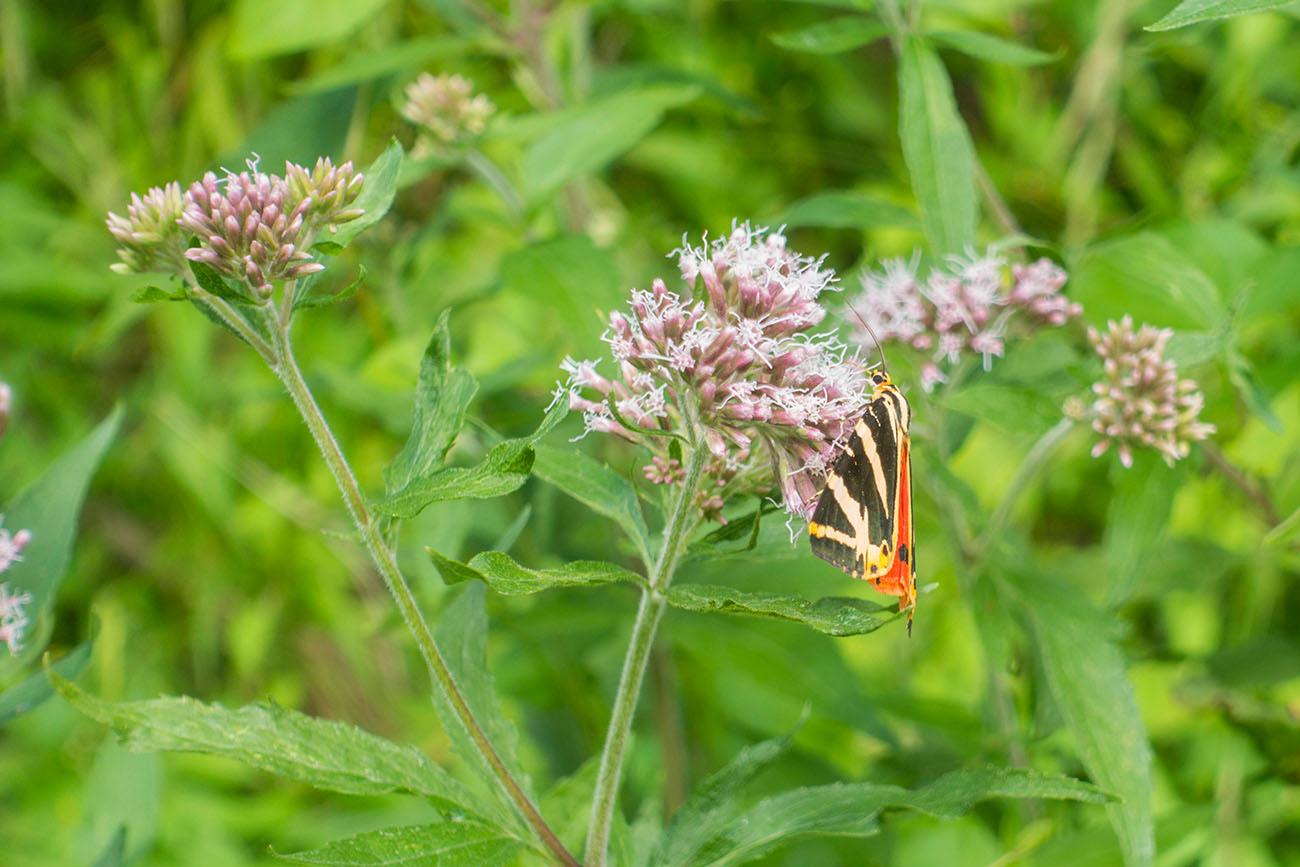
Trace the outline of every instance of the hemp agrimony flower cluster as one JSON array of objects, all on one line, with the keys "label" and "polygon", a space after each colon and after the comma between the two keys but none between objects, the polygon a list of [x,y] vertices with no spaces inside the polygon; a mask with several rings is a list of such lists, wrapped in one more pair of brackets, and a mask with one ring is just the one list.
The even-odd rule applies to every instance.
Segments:
[{"label": "hemp agrimony flower cluster", "polygon": [[1136,446],[1152,448],[1170,465],[1189,454],[1190,442],[1204,439],[1216,430],[1215,425],[1198,420],[1205,401],[1196,382],[1190,379],[1179,379],[1175,362],[1164,358],[1164,350],[1174,331],[1144,324],[1135,332],[1132,317],[1127,315],[1118,323],[1111,319],[1104,334],[1090,327],[1088,335],[1103,364],[1104,378],[1091,386],[1096,398],[1091,407],[1092,427],[1101,437],[1090,452],[1095,457],[1102,456],[1114,443],[1122,465],[1132,466],[1132,449]]},{"label": "hemp agrimony flower cluster", "polygon": [[[22,648],[22,639],[28,620],[23,607],[33,600],[31,594],[15,590],[11,591],[8,583],[0,583],[0,641],[6,644],[11,654],[17,654]],[[0,515],[0,573],[7,571],[13,563],[21,560],[21,552],[31,539],[31,533],[27,530],[21,530],[12,534],[2,526],[4,517]]]},{"label": "hemp agrimony flower cluster", "polygon": [[123,245],[118,252],[123,262],[110,266],[120,273],[170,272],[188,279],[186,261],[201,262],[224,276],[244,281],[258,299],[269,299],[275,283],[303,277],[324,269],[309,251],[319,232],[361,216],[363,210],[350,207],[360,193],[364,176],[355,173],[351,162],[336,167],[324,157],[310,170],[287,162],[284,178],[259,171],[251,160],[247,170],[237,174],[227,171],[223,178],[209,171],[182,194],[178,183],[150,189],[143,197],[133,194],[126,218],[110,212],[106,222],[110,231]]},{"label": "hemp agrimony flower cluster", "polygon": [[406,101],[400,110],[403,117],[426,130],[442,143],[450,143],[462,138],[477,136],[484,130],[487,121],[496,110],[495,105],[482,93],[475,94],[473,82],[459,75],[443,74],[436,76],[424,72],[405,89]]},{"label": "hemp agrimony flower cluster", "polygon": [[[950,257],[944,266],[931,269],[923,281],[918,275],[919,258],[885,260],[880,271],[868,270],[860,276],[862,291],[850,304],[882,342],[897,341],[931,355],[920,371],[921,386],[928,392],[948,378],[940,364],[951,366],[968,354],[982,356],[984,368],[989,369],[993,356],[1002,357],[1005,337],[1014,317],[1033,324],[1059,326],[1082,312],[1081,304],[1069,302],[1060,291],[1068,278],[1065,271],[1045,257],[1033,263],[1010,265],[990,248],[982,257],[969,250],[965,257]],[[861,329],[860,339],[870,340],[867,330]]]},{"label": "hemp agrimony flower cluster", "polygon": [[686,290],[678,294],[657,278],[649,290],[632,290],[628,312],[611,312],[604,337],[619,371],[612,381],[597,371],[597,361],[564,362],[570,380],[557,394],[583,413],[587,430],[614,434],[643,446],[653,455],[643,471],[651,483],[675,485],[682,481],[682,469],[668,432],[708,449],[709,459],[695,504],[703,517],[721,522],[724,503],[735,493],[763,493],[777,480],[788,512],[802,520],[811,514],[827,470],[870,397],[863,364],[834,334],[812,332],[826,314],[816,299],[837,279],[822,261],[790,251],[782,234],[737,223],[728,237],[675,250]]}]

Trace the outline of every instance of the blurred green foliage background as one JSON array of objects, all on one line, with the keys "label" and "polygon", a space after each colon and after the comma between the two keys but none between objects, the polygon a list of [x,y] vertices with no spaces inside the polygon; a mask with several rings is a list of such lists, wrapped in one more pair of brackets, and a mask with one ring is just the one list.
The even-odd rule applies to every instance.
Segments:
[{"label": "blurred green foliage background", "polygon": [[[8,499],[121,403],[124,426],[93,483],[54,624],[55,653],[97,634],[84,685],[110,700],[182,693],[235,706],[262,698],[361,726],[450,761],[415,650],[347,526],[329,475],[276,383],[252,353],[183,304],[135,305],[129,296],[149,281],[110,274],[114,245],[102,222],[135,191],[259,156],[267,171],[322,155],[368,164],[394,135],[409,146],[415,131],[397,115],[403,86],[423,70],[463,73],[499,106],[480,145],[525,194],[522,216],[456,159],[432,157],[412,168],[391,214],[349,249],[330,277],[342,289],[365,262],[365,287],[345,306],[307,315],[297,330],[299,358],[368,488],[404,440],[419,355],[439,314],[450,307],[453,349],[481,383],[475,421],[513,435],[534,429],[565,355],[599,355],[600,318],[636,286],[676,274],[668,250],[739,219],[788,225],[792,248],[827,257],[851,287],[858,266],[925,246],[898,137],[897,64],[887,40],[836,46],[865,14],[834,2],[254,2],[42,3],[1,0],[4,162],[0,165],[0,375],[17,395],[9,431],[0,444],[0,495]],[[1173,355],[1203,387],[1218,435],[1172,469],[1147,454],[1130,470],[1088,456],[1090,433],[1074,431],[1015,508],[989,565],[959,576],[961,515],[977,530],[1029,448],[1097,372],[1079,325],[1009,348],[1008,357],[949,404],[917,398],[917,541],[924,594],[910,642],[899,628],[838,640],[791,625],[673,612],[664,628],[628,771],[627,810],[680,802],[685,789],[755,740],[788,731],[809,706],[794,752],[761,782],[766,791],[853,778],[916,786],[955,766],[1020,763],[1088,778],[1051,690],[1041,624],[1009,613],[1005,587],[1063,587],[1122,654],[1151,744],[1157,864],[1300,864],[1300,383],[1300,33],[1294,9],[1147,32],[1171,2],[926,2],[918,14],[926,32],[989,33],[1047,53],[1008,63],[938,45],[995,200],[982,198],[981,240],[1008,233],[998,207],[1072,272],[1066,290],[1093,326],[1123,315],[1178,329]],[[124,822],[134,863],[235,865],[426,814],[415,799],[331,797],[209,756],[133,754],[57,699],[0,731],[0,850],[11,865],[91,864]],[[492,670],[523,735],[525,765],[544,788],[598,750],[636,598],[615,587],[490,600]],[[768,857],[769,864],[1116,864],[1122,857],[1104,810],[1092,805],[990,804],[955,822],[901,814],[867,842],[810,841]],[[491,546],[527,511],[515,552],[521,562],[627,558],[608,526],[536,480],[504,499],[433,506],[403,529],[402,555],[433,618],[445,593],[424,546],[464,559]],[[808,596],[871,595],[773,528],[758,557],[691,564],[684,580]],[[539,144],[573,128],[590,130],[589,160],[569,176],[554,167],[579,144]],[[948,443],[928,442],[925,410],[965,418]],[[618,469],[637,476],[636,456],[606,442],[583,443]],[[890,359],[908,394],[917,393],[914,358]],[[463,459],[487,442],[471,425],[456,448]],[[1209,313],[1186,300],[1205,291]]]}]

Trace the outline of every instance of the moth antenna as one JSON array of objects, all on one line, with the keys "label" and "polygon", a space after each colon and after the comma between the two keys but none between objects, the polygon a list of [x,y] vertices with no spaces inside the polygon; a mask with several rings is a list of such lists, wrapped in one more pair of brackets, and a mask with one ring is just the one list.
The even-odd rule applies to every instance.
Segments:
[{"label": "moth antenna", "polygon": [[882,370],[887,374],[887,366],[881,343],[875,334],[872,328],[858,312],[851,302],[848,306],[858,320],[869,333],[876,345],[880,355]]}]

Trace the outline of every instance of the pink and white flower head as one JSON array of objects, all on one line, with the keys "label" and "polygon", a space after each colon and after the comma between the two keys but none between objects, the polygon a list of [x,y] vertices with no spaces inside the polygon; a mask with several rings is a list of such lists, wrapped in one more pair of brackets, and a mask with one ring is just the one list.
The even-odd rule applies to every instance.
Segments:
[{"label": "pink and white flower head", "polygon": [[1089,337],[1103,363],[1103,378],[1091,387],[1096,398],[1091,407],[1092,427],[1101,437],[1090,453],[1098,458],[1114,444],[1122,464],[1126,467],[1132,466],[1134,446],[1155,449],[1169,465],[1189,454],[1191,442],[1205,439],[1216,430],[1214,425],[1199,421],[1199,415],[1204,406],[1204,399],[1196,383],[1189,379],[1179,379],[1175,362],[1164,358],[1165,347],[1173,334],[1172,329],[1158,329],[1145,324],[1135,331],[1132,318],[1126,315],[1120,322],[1109,321],[1106,333],[1089,328]]},{"label": "pink and white flower head", "polygon": [[648,290],[632,290],[627,310],[610,313],[604,337],[618,370],[615,379],[596,372],[597,362],[566,360],[562,367],[570,377],[556,397],[568,396],[571,408],[583,411],[587,429],[613,433],[647,448],[653,457],[643,470],[653,484],[680,484],[680,463],[668,453],[671,438],[643,432],[676,433],[710,451],[697,504],[702,516],[720,521],[727,498],[739,493],[761,493],[778,483],[788,512],[802,520],[811,516],[828,467],[871,396],[862,364],[834,334],[812,332],[827,314],[817,300],[822,292],[834,288],[835,275],[821,260],[790,251],[782,234],[736,222],[728,236],[695,247],[686,242],[675,254],[685,286],[677,292],[657,278]]},{"label": "pink and white flower head", "polygon": [[[28,621],[23,607],[33,601],[31,594],[15,590],[11,592],[8,583],[0,583],[0,641],[6,644],[11,654],[17,654],[21,649],[21,642]],[[25,529],[12,534],[2,526],[4,516],[0,516],[0,573],[6,572],[12,564],[21,560],[21,552],[31,539],[31,533]]]},{"label": "pink and white flower head", "polygon": [[[123,261],[110,267],[119,273],[170,272],[190,281],[187,260],[203,263],[224,276],[246,283],[259,297],[269,298],[275,282],[300,278],[325,269],[308,251],[320,229],[336,230],[339,224],[359,217],[364,211],[353,206],[365,181],[349,162],[336,167],[327,159],[319,159],[311,170],[286,162],[285,178],[259,171],[254,160],[248,160],[248,170],[237,174],[227,171],[222,178],[209,171],[183,193],[177,183],[149,190],[143,198],[134,194],[125,218],[110,212],[107,222],[110,232],[124,245],[118,252]],[[198,240],[197,246],[186,248],[192,237]]]},{"label": "pink and white flower head", "polygon": [[910,346],[928,357],[921,374],[922,387],[929,392],[949,378],[942,368],[959,364],[963,358],[979,356],[986,371],[995,357],[1003,357],[1008,332],[1019,322],[1021,332],[1042,325],[1060,325],[1081,313],[1081,306],[1066,299],[1061,293],[1067,273],[1046,258],[1029,265],[1014,264],[1008,269],[1006,261],[991,248],[981,256],[969,249],[964,256],[949,257],[943,265],[930,269],[923,279],[919,274],[919,258],[884,260],[879,270],[869,270],[860,275],[862,290],[849,304],[871,330],[859,329],[858,340],[866,342],[873,331],[882,343],[894,342]]},{"label": "pink and white flower head", "polygon": [[180,219],[181,226],[197,237],[201,245],[185,250],[185,258],[205,264],[224,276],[245,281],[260,297],[270,297],[274,281],[299,278],[324,270],[324,265],[314,261],[307,249],[306,218],[313,202],[311,197],[291,199],[289,186],[280,178],[257,170],[250,160],[249,172],[227,173],[224,179],[209,171],[185,193],[185,206]]}]

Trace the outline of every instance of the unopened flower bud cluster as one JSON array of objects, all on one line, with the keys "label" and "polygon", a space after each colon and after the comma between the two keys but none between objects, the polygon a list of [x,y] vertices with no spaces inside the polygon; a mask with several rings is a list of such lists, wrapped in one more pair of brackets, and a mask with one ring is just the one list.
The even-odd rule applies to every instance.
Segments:
[{"label": "unopened flower bud cluster", "polygon": [[1165,347],[1173,334],[1172,329],[1158,329],[1145,324],[1135,331],[1132,318],[1126,315],[1120,322],[1109,321],[1106,333],[1089,328],[1089,337],[1103,364],[1104,378],[1091,386],[1096,398],[1091,406],[1092,427],[1102,437],[1092,448],[1092,456],[1099,457],[1114,444],[1122,464],[1127,468],[1133,463],[1132,448],[1143,447],[1155,449],[1169,465],[1189,454],[1190,442],[1204,439],[1216,430],[1214,425],[1198,420],[1205,401],[1196,382],[1190,379],[1179,379],[1175,362],[1164,358]]},{"label": "unopened flower bud cluster", "polygon": [[441,142],[450,143],[467,136],[476,136],[482,133],[487,121],[496,110],[495,106],[483,93],[475,94],[473,82],[459,75],[442,74],[437,76],[424,72],[405,89],[406,101],[400,113],[411,122],[427,130]]},{"label": "unopened flower bud cluster", "polygon": [[[353,207],[364,180],[349,162],[335,168],[328,159],[320,159],[311,170],[288,162],[284,177],[261,172],[251,160],[247,171],[219,176],[209,171],[182,194],[177,183],[149,190],[143,197],[133,194],[126,218],[110,212],[107,227],[123,246],[118,252],[122,262],[111,267],[120,273],[171,272],[189,280],[185,261],[202,262],[223,276],[244,282],[260,298],[269,298],[275,283],[303,277],[324,269],[308,252],[318,233],[360,216],[363,210]],[[197,240],[197,246],[189,247],[191,237]]]},{"label": "unopened flower bud cluster", "polygon": [[[923,279],[918,275],[919,258],[886,260],[879,271],[869,270],[860,277],[862,291],[850,304],[881,342],[901,342],[929,355],[919,374],[926,392],[947,380],[947,368],[968,356],[981,356],[985,370],[989,368],[993,357],[1002,357],[1010,328],[1019,320],[1022,328],[1045,325],[1057,326],[1082,313],[1081,305],[1068,301],[1061,291],[1068,277],[1065,271],[1045,257],[1031,264],[1009,264],[991,249],[980,256],[969,250],[965,257],[951,257],[943,266],[931,269]],[[870,334],[863,328],[858,338],[870,342]]]},{"label": "unopened flower bud cluster", "polygon": [[558,394],[583,413],[587,430],[614,434],[646,447],[652,455],[644,476],[654,484],[680,484],[685,470],[670,449],[671,438],[641,432],[647,430],[677,433],[709,450],[696,505],[704,518],[722,521],[722,508],[731,495],[766,491],[777,481],[788,512],[804,520],[812,513],[827,470],[870,397],[863,363],[834,335],[812,331],[826,316],[817,296],[834,285],[835,275],[818,260],[788,250],[784,236],[737,223],[729,235],[697,247],[686,244],[676,252],[685,287],[675,292],[659,279],[647,290],[633,290],[627,312],[611,312],[603,339],[608,342],[617,372],[610,379],[598,371],[597,362],[565,360],[569,381]]}]

